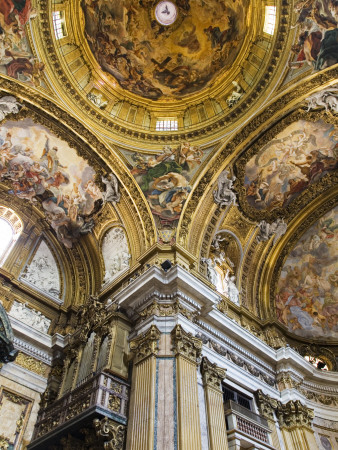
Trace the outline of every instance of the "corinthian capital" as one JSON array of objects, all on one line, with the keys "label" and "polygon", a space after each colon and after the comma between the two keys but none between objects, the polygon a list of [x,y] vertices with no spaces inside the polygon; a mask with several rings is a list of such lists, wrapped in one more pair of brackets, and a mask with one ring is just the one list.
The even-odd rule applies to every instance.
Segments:
[{"label": "corinthian capital", "polygon": [[158,345],[158,341],[160,338],[161,333],[155,325],[152,325],[147,332],[130,341],[130,350],[134,353],[135,357],[135,364],[146,358],[153,355],[156,356],[159,349]]},{"label": "corinthian capital", "polygon": [[273,414],[278,405],[278,403],[276,399],[274,399],[268,395],[263,393],[262,390],[257,390],[255,394],[256,399],[260,412],[261,415],[268,419],[274,419],[274,415]]},{"label": "corinthian capital", "polygon": [[190,333],[185,332],[181,326],[182,325],[176,325],[174,329],[172,330],[171,335],[173,350],[176,356],[180,355],[184,357],[193,363],[197,363],[200,356],[203,344],[201,340],[195,337]]},{"label": "corinthian capital", "polygon": [[281,427],[285,427],[289,428],[294,427],[306,427],[311,428],[312,421],[314,417],[314,411],[304,405],[298,400],[294,401],[290,401],[284,405],[279,402],[277,409],[277,416]]},{"label": "corinthian capital", "polygon": [[220,384],[224,379],[226,375],[226,369],[223,369],[212,363],[205,357],[202,358],[201,369],[202,377],[204,386],[209,386],[221,391]]}]

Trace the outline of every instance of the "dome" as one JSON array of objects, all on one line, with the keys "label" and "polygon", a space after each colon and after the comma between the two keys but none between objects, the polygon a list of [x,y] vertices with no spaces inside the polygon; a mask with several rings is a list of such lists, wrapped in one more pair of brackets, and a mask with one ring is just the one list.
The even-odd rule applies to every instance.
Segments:
[{"label": "dome", "polygon": [[[211,0],[207,2],[199,0],[190,4],[189,0],[178,0],[175,5],[171,2],[160,2],[156,7],[152,1],[137,1],[131,0],[122,3],[115,0],[108,3],[98,3],[95,7],[87,3],[82,5],[85,17],[85,33],[90,49],[103,71],[108,73],[126,90],[142,97],[156,100],[196,93],[213,83],[218,75],[225,73],[233,64],[241,49],[250,25],[250,2],[246,0],[235,2],[231,0]],[[170,4],[173,9],[174,15],[173,23],[168,26],[161,23],[156,11],[163,16],[170,16]]]}]

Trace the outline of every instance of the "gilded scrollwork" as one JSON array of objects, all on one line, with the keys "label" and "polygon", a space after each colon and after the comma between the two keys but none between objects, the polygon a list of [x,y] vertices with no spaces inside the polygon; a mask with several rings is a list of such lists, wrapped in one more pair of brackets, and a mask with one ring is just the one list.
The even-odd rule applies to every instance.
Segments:
[{"label": "gilded scrollwork", "polygon": [[123,448],[125,436],[126,427],[111,420],[105,417],[101,421],[98,419],[94,419],[93,425],[97,436],[105,441],[104,444],[104,448],[107,450],[122,450]]},{"label": "gilded scrollwork", "polygon": [[24,368],[41,376],[46,377],[48,373],[49,369],[48,366],[47,366],[40,361],[33,357],[25,354],[21,352],[20,351],[15,361],[15,363]]}]

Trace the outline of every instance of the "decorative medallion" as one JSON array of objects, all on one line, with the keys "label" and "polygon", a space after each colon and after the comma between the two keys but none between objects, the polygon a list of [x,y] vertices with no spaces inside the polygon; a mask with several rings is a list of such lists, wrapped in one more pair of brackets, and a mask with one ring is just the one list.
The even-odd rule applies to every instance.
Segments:
[{"label": "decorative medallion", "polygon": [[157,5],[155,9],[155,15],[158,22],[162,25],[167,26],[171,25],[176,21],[177,15],[177,10],[175,4],[170,1],[162,1],[157,4]]}]

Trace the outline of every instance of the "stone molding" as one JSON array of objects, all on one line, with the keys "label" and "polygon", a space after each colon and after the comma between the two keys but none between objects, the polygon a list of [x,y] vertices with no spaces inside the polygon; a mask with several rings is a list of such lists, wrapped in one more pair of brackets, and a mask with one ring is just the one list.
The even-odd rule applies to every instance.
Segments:
[{"label": "stone molding", "polygon": [[202,350],[203,342],[199,339],[195,337],[190,333],[188,333],[183,329],[181,325],[176,325],[171,333],[172,345],[172,349],[176,357],[177,356],[182,356],[191,362],[197,364],[199,360]]},{"label": "stone molding", "polygon": [[210,362],[207,357],[202,357],[201,370],[204,387],[211,387],[221,392],[221,384],[226,376],[226,369],[220,368],[215,364]]},{"label": "stone molding", "polygon": [[137,364],[143,360],[151,356],[157,356],[159,349],[158,340],[160,339],[161,333],[155,325],[151,325],[148,331],[134,339],[130,341],[130,351],[134,354],[135,364]]}]

